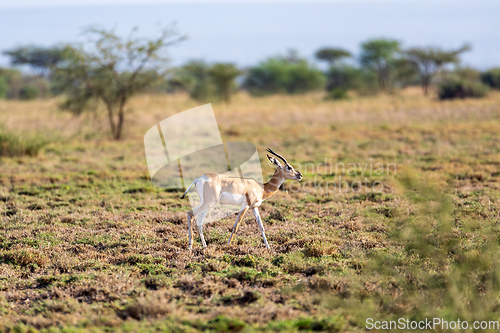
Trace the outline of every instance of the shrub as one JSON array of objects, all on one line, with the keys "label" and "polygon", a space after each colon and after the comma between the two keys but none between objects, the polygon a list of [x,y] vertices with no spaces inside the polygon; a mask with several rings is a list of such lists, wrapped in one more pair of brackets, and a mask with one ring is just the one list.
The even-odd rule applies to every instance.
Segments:
[{"label": "shrub", "polygon": [[23,267],[27,267],[31,265],[37,265],[38,267],[42,267],[46,265],[49,259],[42,253],[36,250],[20,249],[22,250],[3,251],[0,255],[0,263],[4,263],[21,266]]},{"label": "shrub", "polygon": [[473,81],[469,81],[462,79],[449,79],[444,81],[439,85],[438,90],[438,95],[441,100],[461,98],[479,98],[483,97],[487,95],[489,90],[487,86],[479,82]]},{"label": "shrub", "polygon": [[362,74],[362,70],[351,66],[342,66],[340,67],[334,67],[327,72],[327,77],[328,81],[327,84],[326,89],[330,91],[331,90],[340,87],[346,89],[357,89],[362,82],[363,79]]},{"label": "shrub", "polygon": [[16,91],[18,90],[22,80],[22,75],[20,71],[12,69],[2,68],[0,66],[0,98],[12,98],[17,97]]},{"label": "shrub", "polygon": [[325,83],[325,78],[323,73],[319,70],[313,67],[305,59],[297,59],[293,60],[279,57],[277,58],[271,58],[250,69],[244,81],[244,86],[252,95],[264,95],[276,93],[297,94],[304,93],[322,88]]},{"label": "shrub", "polygon": [[22,87],[19,92],[19,98],[22,100],[32,100],[38,97],[38,94],[39,92],[37,87],[33,85],[27,85],[23,87]]},{"label": "shrub", "polygon": [[477,70],[473,68],[469,67],[459,67],[461,68],[457,68],[451,73],[449,73],[447,77],[457,77],[464,80],[472,82],[476,82],[480,81],[480,72]]},{"label": "shrub", "polygon": [[348,97],[347,90],[341,87],[337,87],[330,91],[327,96],[327,99],[337,100],[348,99]]},{"label": "shrub", "polygon": [[29,138],[29,139],[22,138],[15,134],[3,131],[0,128],[0,157],[5,156],[11,157],[16,156],[37,156],[39,152],[48,142],[38,137]]},{"label": "shrub", "polygon": [[481,73],[480,77],[482,82],[490,87],[494,89],[500,89],[500,68],[494,68],[482,73]]},{"label": "shrub", "polygon": [[338,99],[347,98],[346,94],[348,90],[354,90],[363,94],[376,91],[377,87],[377,83],[376,76],[371,72],[351,66],[340,66],[331,68],[327,73],[327,82],[326,89],[329,93],[327,98]]},{"label": "shrub", "polygon": [[209,74],[216,89],[216,92],[219,98],[226,102],[230,102],[232,94],[236,91],[236,83],[235,81],[236,77],[240,75],[240,71],[236,67],[235,65],[228,63],[215,63],[209,70]]},{"label": "shrub", "polygon": [[209,320],[205,326],[206,329],[212,329],[219,332],[237,332],[241,331],[245,328],[246,324],[241,320],[237,318],[228,318],[224,316],[220,315],[215,318],[211,320]]},{"label": "shrub", "polygon": [[188,91],[191,98],[201,102],[206,102],[215,97],[216,95],[216,87],[210,75],[210,67],[206,62],[199,60],[193,60],[184,65],[183,67],[179,68],[175,74],[175,78],[183,88]]},{"label": "shrub", "polygon": [[8,96],[7,95],[9,89],[8,85],[7,80],[4,76],[0,76],[0,99],[4,99]]}]

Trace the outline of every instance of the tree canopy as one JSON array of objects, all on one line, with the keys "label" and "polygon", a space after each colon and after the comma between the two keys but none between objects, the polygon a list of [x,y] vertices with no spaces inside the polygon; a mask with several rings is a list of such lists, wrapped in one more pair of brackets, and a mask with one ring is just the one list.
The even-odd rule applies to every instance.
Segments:
[{"label": "tree canopy", "polygon": [[48,47],[33,45],[29,45],[25,46],[22,46],[2,52],[9,57],[12,65],[25,65],[29,66],[43,76],[48,76],[51,70],[57,66],[57,65],[71,57],[73,49],[67,45]]},{"label": "tree canopy", "polygon": [[337,62],[345,58],[351,57],[352,55],[349,51],[339,48],[322,48],[316,52],[315,57],[319,60],[327,62],[331,69]]},{"label": "tree canopy", "polygon": [[455,50],[451,50],[447,51],[436,47],[415,47],[408,49],[403,52],[405,59],[411,63],[417,71],[420,77],[422,89],[427,96],[432,79],[439,70],[448,64],[455,64],[459,62],[459,55],[462,53],[471,49],[469,45],[466,44]]},{"label": "tree canopy", "polygon": [[151,39],[144,39],[135,37],[135,28],[125,40],[114,32],[96,28],[92,28],[86,31],[92,43],[86,47],[82,45],[73,48],[73,55],[67,63],[57,69],[55,79],[58,86],[67,94],[67,98],[62,107],[76,113],[80,113],[90,109],[95,109],[93,102],[102,101],[106,108],[112,137],[116,139],[122,138],[123,126],[125,115],[125,106],[130,97],[150,86],[166,73],[166,64],[168,59],[162,54],[163,50],[183,40],[174,30],[166,28],[162,30],[157,38]]},{"label": "tree canopy", "polygon": [[231,96],[236,87],[235,80],[238,75],[240,75],[240,71],[236,67],[234,64],[226,63],[216,63],[210,68],[209,72],[216,87],[217,92],[224,102],[230,102]]},{"label": "tree canopy", "polygon": [[292,61],[287,57],[274,57],[268,59],[249,69],[245,79],[244,86],[247,89],[254,95],[263,95],[277,93],[297,94],[319,89],[324,86],[325,80],[324,74],[319,70],[310,65],[305,59],[296,59]]},{"label": "tree canopy", "polygon": [[360,62],[362,66],[376,71],[378,78],[379,85],[381,89],[387,89],[389,86],[391,77],[391,73],[398,53],[400,49],[400,42],[392,39],[372,39],[361,44],[361,51]]}]

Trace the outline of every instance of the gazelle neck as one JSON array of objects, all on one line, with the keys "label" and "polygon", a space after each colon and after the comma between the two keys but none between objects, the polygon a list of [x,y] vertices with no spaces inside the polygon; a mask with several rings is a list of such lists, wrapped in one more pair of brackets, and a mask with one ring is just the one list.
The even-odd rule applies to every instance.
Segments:
[{"label": "gazelle neck", "polygon": [[282,174],[278,168],[277,168],[274,173],[270,180],[266,183],[264,185],[264,192],[263,199],[267,199],[268,198],[278,191],[279,187],[282,185],[285,180],[285,178]]}]

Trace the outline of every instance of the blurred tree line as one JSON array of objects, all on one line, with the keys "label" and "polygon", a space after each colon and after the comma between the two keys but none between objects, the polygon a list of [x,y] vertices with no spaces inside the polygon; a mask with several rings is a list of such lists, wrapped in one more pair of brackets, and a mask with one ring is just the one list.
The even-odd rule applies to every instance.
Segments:
[{"label": "blurred tree line", "polygon": [[[234,63],[208,63],[202,60],[193,60],[180,67],[171,68],[164,53],[169,47],[182,41],[184,37],[171,28],[162,29],[158,37],[151,39],[135,37],[136,28],[126,39],[111,31],[93,28],[86,31],[90,42],[84,45],[72,44],[44,47],[32,45],[22,46],[2,52],[10,58],[13,68],[0,68],[0,98],[29,100],[57,95],[64,95],[61,107],[76,114],[98,110],[100,104],[107,115],[112,136],[116,139],[121,139],[127,101],[132,95],[142,92],[166,93],[187,92],[191,98],[201,102],[218,101],[229,103],[233,94],[240,88],[255,96],[274,94],[298,94],[324,89],[328,99],[341,99],[372,94],[382,91],[389,92],[412,85],[420,85],[424,94],[429,95],[434,88],[440,99],[484,97],[490,89],[500,89],[500,67],[483,72],[460,66],[460,56],[472,48],[467,44],[455,49],[446,50],[436,47],[417,47],[403,48],[400,41],[392,39],[370,39],[361,44],[358,58],[343,48],[327,47],[318,50],[315,55],[316,61],[327,65],[324,71],[292,50],[286,54],[268,58],[249,68],[238,68]],[[19,70],[19,65],[31,68],[29,73]]]}]

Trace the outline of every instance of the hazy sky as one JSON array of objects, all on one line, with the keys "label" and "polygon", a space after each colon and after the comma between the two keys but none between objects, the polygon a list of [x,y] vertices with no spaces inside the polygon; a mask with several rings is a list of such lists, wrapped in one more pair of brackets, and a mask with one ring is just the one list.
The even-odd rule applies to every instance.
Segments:
[{"label": "hazy sky", "polygon": [[[75,1],[51,0],[28,0],[8,1],[0,0],[0,30],[2,34],[0,41],[0,51],[20,45],[35,44],[47,46],[62,42],[82,40],[81,33],[84,27],[96,25],[106,28],[115,27],[119,33],[127,34],[133,26],[139,26],[139,35],[152,36],[160,26],[176,21],[178,30],[188,36],[187,41],[169,51],[174,63],[179,64],[191,59],[203,58],[209,61],[230,61],[242,66],[251,65],[269,56],[285,53],[287,49],[297,49],[301,55],[311,58],[317,49],[324,46],[337,46],[346,48],[355,54],[359,54],[359,44],[366,39],[377,37],[389,37],[401,40],[404,46],[423,46],[428,45],[455,48],[469,41],[474,49],[463,56],[464,64],[482,68],[500,65],[500,1],[405,0],[303,1],[188,1],[182,2],[154,0],[147,1],[127,0],[79,0]],[[0,65],[8,65],[7,58],[0,55]]]}]

